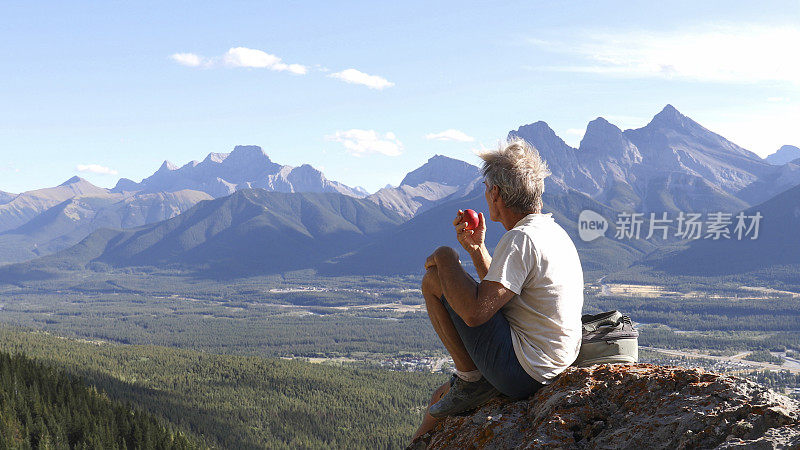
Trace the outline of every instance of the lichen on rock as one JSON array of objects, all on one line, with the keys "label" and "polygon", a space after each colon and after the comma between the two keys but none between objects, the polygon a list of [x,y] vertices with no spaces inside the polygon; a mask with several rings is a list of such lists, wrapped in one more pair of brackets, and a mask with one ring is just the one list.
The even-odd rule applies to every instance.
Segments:
[{"label": "lichen on rock", "polygon": [[519,401],[497,398],[468,415],[447,418],[439,422],[431,432],[421,437],[412,447],[445,448],[573,448],[582,449],[601,448],[671,449],[694,448],[800,448],[800,403],[746,379],[693,369],[645,364],[621,365],[604,364],[585,368],[569,368],[551,384],[541,389],[531,398]]}]

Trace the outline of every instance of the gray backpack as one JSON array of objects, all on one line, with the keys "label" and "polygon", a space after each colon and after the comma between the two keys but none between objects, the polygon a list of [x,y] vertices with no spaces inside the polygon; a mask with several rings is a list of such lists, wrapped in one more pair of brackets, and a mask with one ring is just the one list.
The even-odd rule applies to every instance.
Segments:
[{"label": "gray backpack", "polygon": [[582,342],[579,354],[573,366],[583,367],[595,364],[614,363],[638,363],[638,331],[633,325],[629,317],[616,310],[592,315],[582,315],[583,331]]}]

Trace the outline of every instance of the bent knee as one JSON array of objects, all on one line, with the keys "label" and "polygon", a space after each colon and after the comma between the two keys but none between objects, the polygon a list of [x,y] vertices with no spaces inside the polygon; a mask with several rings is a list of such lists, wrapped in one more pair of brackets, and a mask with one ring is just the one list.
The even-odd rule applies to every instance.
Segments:
[{"label": "bent knee", "polygon": [[438,258],[447,258],[452,259],[459,262],[459,256],[457,251],[451,247],[447,246],[441,246],[436,249],[435,253]]},{"label": "bent knee", "polygon": [[430,294],[438,298],[441,296],[441,284],[436,267],[432,267],[428,269],[423,277],[421,287],[423,294]]}]

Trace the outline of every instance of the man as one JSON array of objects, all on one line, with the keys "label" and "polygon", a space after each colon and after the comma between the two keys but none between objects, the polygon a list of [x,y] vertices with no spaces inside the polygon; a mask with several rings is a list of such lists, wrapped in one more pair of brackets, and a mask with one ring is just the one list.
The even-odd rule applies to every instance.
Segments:
[{"label": "man", "polygon": [[479,214],[478,228],[467,230],[460,210],[453,223],[459,243],[470,255],[481,281],[477,282],[462,268],[456,251],[448,247],[440,247],[426,260],[422,291],[432,325],[453,359],[456,371],[451,380],[436,390],[415,439],[430,430],[439,418],[472,410],[500,393],[515,399],[528,397],[542,386],[549,383],[576,359],[581,343],[581,313],[583,302],[583,273],[576,248],[566,232],[553,219],[551,213],[542,214],[542,196],[548,168],[535,149],[521,139],[515,139],[482,156],[485,194],[490,220],[502,223],[506,231],[491,257],[484,242],[486,229],[483,213]]}]

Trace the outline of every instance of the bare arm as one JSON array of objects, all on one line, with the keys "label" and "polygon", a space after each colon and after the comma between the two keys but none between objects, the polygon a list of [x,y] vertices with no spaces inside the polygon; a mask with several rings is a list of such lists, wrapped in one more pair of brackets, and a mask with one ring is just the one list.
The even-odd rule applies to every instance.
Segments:
[{"label": "bare arm", "polygon": [[482,244],[481,247],[475,251],[470,253],[471,258],[476,269],[477,273],[482,281],[487,274],[492,260],[487,248]]},{"label": "bare arm", "polygon": [[464,270],[459,261],[457,253],[450,247],[440,247],[426,260],[426,269],[435,266],[442,286],[442,293],[452,308],[468,326],[473,327],[481,325],[487,321],[505,305],[515,294],[499,283],[492,281],[483,281],[478,283]]}]

